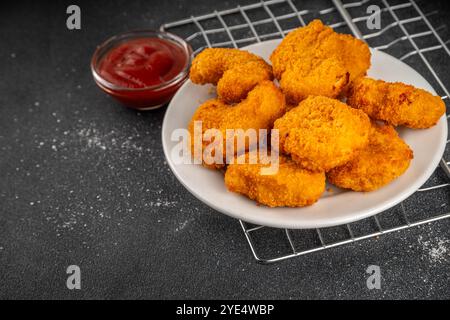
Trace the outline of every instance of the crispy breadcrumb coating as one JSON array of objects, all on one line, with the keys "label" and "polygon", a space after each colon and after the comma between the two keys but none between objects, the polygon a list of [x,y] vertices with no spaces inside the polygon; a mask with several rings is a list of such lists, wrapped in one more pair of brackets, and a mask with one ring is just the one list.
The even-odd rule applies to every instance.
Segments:
[{"label": "crispy breadcrumb coating", "polygon": [[[279,168],[277,173],[270,175],[262,175],[260,169],[269,165],[262,161],[256,164],[250,164],[247,159],[245,164],[230,164],[225,174],[225,184],[230,191],[242,194],[253,200],[270,207],[299,207],[311,205],[317,201],[325,189],[325,174],[322,172],[312,172],[303,168],[287,157],[279,154]],[[248,154],[239,156],[248,158]]]},{"label": "crispy breadcrumb coating", "polygon": [[190,71],[190,77],[191,81],[197,84],[202,84],[211,83],[217,86],[218,98],[228,103],[237,103],[246,97],[248,93],[259,83],[266,80],[273,80],[272,67],[261,58],[247,51],[237,49],[225,48],[207,48],[197,55],[193,61]]},{"label": "crispy breadcrumb coating", "polygon": [[436,124],[446,110],[445,104],[440,97],[434,96],[430,93],[424,90],[398,82],[390,83],[380,80],[371,79],[366,77],[357,80],[350,90],[347,102],[352,107],[363,110],[373,119],[383,120],[395,126],[403,125],[412,128],[428,128]]},{"label": "crispy breadcrumb coating", "polygon": [[343,91],[347,86],[349,82],[349,72],[337,59],[310,59],[309,64],[302,59],[291,63],[290,67],[284,72],[279,84],[290,103],[297,103],[310,95],[318,95],[335,98],[339,97]]},{"label": "crispy breadcrumb coating", "polygon": [[354,159],[343,165],[335,168],[328,172],[327,176],[330,182],[341,188],[351,189],[355,191],[373,191],[389,183],[404,173],[408,168],[413,157],[413,152],[409,147],[398,135],[394,128],[389,125],[378,124],[373,121],[369,138],[369,145],[358,153]]},{"label": "crispy breadcrumb coating", "polygon": [[328,171],[337,166],[342,165],[352,159],[358,151],[367,145],[370,127],[370,120],[364,112],[351,108],[344,103],[334,99],[318,96],[310,96],[275,122],[274,129],[279,129],[280,145],[280,151],[291,156],[294,160],[307,169],[317,171]]},{"label": "crispy breadcrumb coating", "polygon": [[[209,129],[218,129],[222,133],[224,150],[223,154],[224,160],[226,157],[226,151],[225,147],[226,137],[226,129],[243,129],[244,131],[248,129],[271,129],[275,120],[282,116],[286,110],[286,105],[284,96],[272,81],[264,81],[256,86],[253,90],[249,92],[247,98],[238,104],[233,106],[228,105],[217,99],[208,100],[198,108],[191,120],[189,127],[191,137],[194,137],[194,121],[202,121],[202,134]],[[215,164],[212,166],[205,165],[211,168],[222,168],[225,164]],[[239,152],[244,152],[245,150],[237,150],[237,146],[235,143],[235,155]],[[194,147],[194,139],[191,139],[192,151]],[[203,142],[203,147],[210,142]],[[251,146],[246,145],[247,150]]]},{"label": "crispy breadcrumb coating", "polygon": [[370,50],[364,42],[346,34],[335,33],[332,28],[326,26],[319,20],[314,20],[306,26],[297,29],[289,33],[271,55],[270,59],[272,63],[274,75],[280,82],[281,88],[286,95],[288,103],[297,103],[309,95],[320,95],[335,98],[340,96],[348,87],[349,83],[355,79],[364,75],[370,66]]}]

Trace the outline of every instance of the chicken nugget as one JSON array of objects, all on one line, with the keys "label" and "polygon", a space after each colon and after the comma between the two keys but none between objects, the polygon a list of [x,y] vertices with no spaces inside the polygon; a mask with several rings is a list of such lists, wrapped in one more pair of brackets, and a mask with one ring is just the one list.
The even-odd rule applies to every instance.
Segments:
[{"label": "chicken nugget", "polygon": [[218,98],[228,103],[237,103],[246,97],[248,93],[258,84],[266,80],[273,80],[272,67],[261,58],[247,51],[237,49],[225,48],[207,48],[197,55],[193,61],[190,71],[190,77],[191,81],[197,84],[204,84],[209,83],[217,85]]},{"label": "chicken nugget", "polygon": [[337,100],[320,96],[311,96],[304,100],[296,107],[287,112],[284,116],[275,121],[274,129],[279,129],[280,151],[291,156],[293,160],[309,170],[318,171],[328,171],[351,160],[359,150],[367,146],[370,127],[370,120],[364,112],[352,108]]},{"label": "chicken nugget", "polygon": [[290,67],[284,72],[280,82],[280,86],[286,95],[287,99],[290,103],[297,103],[310,95],[318,95],[335,98],[341,95],[341,92],[345,89],[349,82],[349,72],[339,60],[330,58],[328,59],[318,59],[310,60],[308,65],[304,60],[298,60],[292,63]]},{"label": "chicken nugget", "polygon": [[[244,164],[230,164],[227,169],[225,175],[225,184],[230,191],[242,194],[253,200],[270,207],[299,207],[311,205],[318,200],[325,189],[325,174],[322,172],[312,172],[303,168],[286,156],[279,155],[279,167],[277,172],[271,175],[261,175],[261,168],[268,166],[267,161],[260,158],[258,163],[254,164],[248,163],[247,158]],[[248,158],[248,154],[239,156]]]},{"label": "chicken nugget", "polygon": [[274,75],[280,82],[281,88],[286,95],[288,103],[297,103],[309,95],[320,95],[334,98],[338,97],[348,89],[348,85],[355,79],[365,75],[370,65],[370,51],[366,43],[346,34],[338,34],[319,20],[314,20],[306,26],[297,29],[289,33],[271,55],[270,59],[272,63]]},{"label": "chicken nugget", "polygon": [[[241,129],[245,132],[249,129],[271,129],[275,120],[282,116],[286,110],[286,105],[284,96],[272,81],[264,81],[256,86],[243,101],[238,104],[231,106],[226,104],[222,101],[217,99],[208,100],[198,108],[191,120],[189,127],[191,137],[195,136],[194,126],[196,121],[202,121],[201,133],[202,137],[208,129],[217,129],[222,134],[223,160],[210,166],[204,163],[207,167],[214,168],[220,168],[224,167],[227,154],[226,143],[227,145],[227,129]],[[244,147],[246,150],[240,150],[237,143],[238,135],[229,137],[234,144],[234,154],[242,153],[252,147],[247,139]],[[191,150],[194,155],[194,145],[195,139],[191,139]],[[202,152],[209,143],[203,140]],[[256,140],[260,136],[256,133]]]},{"label": "chicken nugget", "polygon": [[356,191],[373,191],[389,183],[404,173],[408,168],[413,157],[413,152],[409,147],[398,135],[394,128],[389,125],[378,124],[373,121],[370,134],[368,146],[359,152],[357,156],[349,162],[333,169],[327,175],[329,181],[339,187]]},{"label": "chicken nugget", "polygon": [[410,128],[428,128],[436,124],[446,110],[445,104],[440,97],[435,96],[428,92],[400,82],[390,83],[381,80],[377,80],[366,77],[357,80],[350,90],[347,102],[350,106],[365,111],[372,119],[383,120],[392,125],[396,126],[403,125]]}]

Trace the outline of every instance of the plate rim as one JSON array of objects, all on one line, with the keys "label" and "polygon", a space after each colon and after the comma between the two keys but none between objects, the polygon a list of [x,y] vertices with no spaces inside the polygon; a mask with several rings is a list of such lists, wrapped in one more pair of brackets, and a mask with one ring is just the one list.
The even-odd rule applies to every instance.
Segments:
[{"label": "plate rim", "polygon": [[[180,88],[174,96],[166,109],[161,129],[161,134],[163,150],[166,160],[172,172],[180,183],[196,198],[215,210],[226,215],[249,223],[271,227],[279,228],[298,229],[307,229],[322,228],[342,225],[361,220],[377,214],[389,209],[397,205],[413,194],[428,180],[439,164],[446,147],[446,141],[448,133],[448,127],[445,114],[440,118],[444,118],[444,131],[442,135],[439,147],[439,152],[436,152],[430,160],[430,164],[418,179],[407,188],[402,190],[397,197],[385,201],[381,204],[370,208],[357,215],[344,217],[335,217],[321,223],[310,223],[288,224],[261,216],[259,220],[252,217],[245,217],[230,211],[225,210],[208,199],[196,193],[184,180],[176,169],[174,164],[170,156],[170,152],[168,149],[169,143],[167,142],[165,133],[168,121],[168,111],[171,107],[175,99],[186,86],[194,84],[188,79]],[[375,51],[379,54],[388,56],[389,58],[397,60],[411,69],[416,73],[433,89],[432,93],[436,96],[436,92],[429,82],[418,72],[413,68],[402,61],[382,51],[371,48],[371,52]],[[279,42],[283,39],[275,39],[256,43],[240,48],[247,51],[253,47],[264,45],[275,42]],[[300,208],[291,208],[295,210]]]}]

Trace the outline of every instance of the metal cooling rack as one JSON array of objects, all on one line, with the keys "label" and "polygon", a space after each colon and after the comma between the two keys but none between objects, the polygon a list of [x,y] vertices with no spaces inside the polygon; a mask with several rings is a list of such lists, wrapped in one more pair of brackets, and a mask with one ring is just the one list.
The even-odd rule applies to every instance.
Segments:
[{"label": "metal cooling rack", "polygon": [[[161,30],[169,30],[182,36],[192,45],[196,54],[206,47],[239,47],[266,40],[283,37],[290,31],[309,22],[318,17],[339,32],[351,33],[356,37],[364,40],[373,48],[385,51],[411,65],[428,79],[449,106],[449,91],[443,82],[449,82],[450,68],[450,50],[439,34],[447,29],[445,25],[434,27],[429,20],[439,12],[433,11],[425,14],[414,0],[402,0],[395,3],[391,0],[372,1],[368,0],[342,3],[338,0],[333,0],[324,7],[318,7],[317,2],[307,6],[304,2],[292,0],[269,0],[203,15],[161,25]],[[262,263],[270,263],[366,239],[432,222],[450,217],[450,172],[449,167],[450,149],[448,140],[444,157],[430,179],[412,196],[397,206],[370,218],[349,224],[336,227],[307,230],[291,230],[252,225],[240,220],[240,224],[255,259]],[[378,30],[368,30],[366,23],[370,16],[366,11],[367,7],[374,4],[381,8],[382,29]]]}]

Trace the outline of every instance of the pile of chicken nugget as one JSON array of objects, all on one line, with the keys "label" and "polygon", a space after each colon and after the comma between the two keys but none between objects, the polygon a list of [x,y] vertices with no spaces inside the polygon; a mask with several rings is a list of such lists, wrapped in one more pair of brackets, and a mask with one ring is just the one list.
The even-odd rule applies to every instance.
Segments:
[{"label": "pile of chicken nugget", "polygon": [[338,187],[360,192],[377,190],[402,175],[408,168],[413,157],[412,149],[396,134],[395,126],[403,126],[413,129],[424,129],[433,126],[445,112],[445,105],[441,98],[421,89],[398,82],[390,83],[365,77],[370,65],[371,53],[366,43],[346,34],[338,34],[319,20],[314,20],[306,26],[290,32],[270,56],[271,66],[258,56],[243,50],[226,48],[207,48],[194,58],[190,71],[190,80],[197,84],[214,84],[217,89],[217,98],[204,102],[196,111],[188,128],[194,135],[194,121],[202,121],[202,135],[210,128],[222,131],[225,140],[225,129],[278,129],[278,171],[273,174],[262,174],[260,168],[268,166],[267,159],[259,159],[256,164],[238,160],[240,156],[248,158],[252,146],[246,145],[243,150],[233,150],[233,155],[223,153],[223,158],[232,156],[236,161],[226,166],[223,162],[203,164],[208,168],[224,170],[226,188],[270,207],[300,207],[314,204],[326,189],[326,180]]}]

